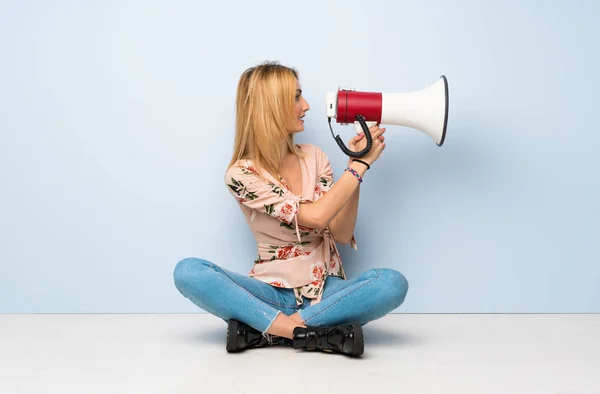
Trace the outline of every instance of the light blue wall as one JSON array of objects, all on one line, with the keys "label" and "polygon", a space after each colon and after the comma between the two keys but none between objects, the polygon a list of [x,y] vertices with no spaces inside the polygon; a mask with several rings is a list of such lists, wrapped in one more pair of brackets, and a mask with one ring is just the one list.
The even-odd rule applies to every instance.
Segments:
[{"label": "light blue wall", "polygon": [[[445,73],[450,83],[450,119],[446,144],[439,149],[426,135],[407,128],[388,127],[386,153],[364,179],[357,231],[359,252],[340,247],[349,275],[374,267],[392,267],[405,273],[412,287],[400,312],[600,312],[600,184],[599,69],[600,30],[596,17],[600,9],[590,1],[272,1],[106,1],[0,2],[0,312],[198,312],[172,285],[172,269],[179,259],[190,256],[204,257],[235,271],[248,272],[255,255],[254,241],[237,206],[222,182],[232,146],[236,81],[244,69],[264,60],[278,60],[299,69],[305,94],[312,107],[299,142],[317,143],[328,153],[338,177],[346,161],[327,129],[324,94],[341,86],[370,91],[403,92],[424,88]],[[354,130],[336,125],[336,132],[349,140]]]}]

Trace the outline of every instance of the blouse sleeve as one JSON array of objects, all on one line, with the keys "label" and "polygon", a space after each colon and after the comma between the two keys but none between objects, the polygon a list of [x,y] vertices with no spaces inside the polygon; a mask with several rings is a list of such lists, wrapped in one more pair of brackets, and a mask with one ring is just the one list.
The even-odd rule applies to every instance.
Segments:
[{"label": "blouse sleeve", "polygon": [[294,218],[299,213],[299,197],[294,195],[287,190],[262,179],[251,165],[241,164],[235,164],[228,169],[225,176],[225,182],[232,196],[240,203],[249,208],[269,215],[287,224],[291,224]]},{"label": "blouse sleeve", "polygon": [[[326,153],[319,148],[315,146],[316,154],[317,171],[318,171],[317,179],[316,194],[319,196],[321,196],[331,189],[335,182],[334,180],[334,176],[331,164]],[[353,250],[358,250],[356,239],[354,234],[353,234],[350,241],[350,244]]]},{"label": "blouse sleeve", "polygon": [[317,174],[316,178],[317,182],[316,189],[316,193],[319,197],[326,193],[332,187],[334,183],[334,176],[332,168],[330,162],[326,153],[316,146],[314,146],[316,159]]}]

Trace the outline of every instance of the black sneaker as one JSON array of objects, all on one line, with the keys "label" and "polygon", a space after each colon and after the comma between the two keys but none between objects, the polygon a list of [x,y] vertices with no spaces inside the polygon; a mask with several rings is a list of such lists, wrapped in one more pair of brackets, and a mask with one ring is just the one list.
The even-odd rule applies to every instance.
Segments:
[{"label": "black sneaker", "polygon": [[339,353],[355,357],[362,355],[364,351],[364,344],[362,326],[359,324],[327,327],[305,327],[307,328],[298,327],[294,329],[293,347],[297,349],[312,350],[316,349],[328,352]]},{"label": "black sneaker", "polygon": [[227,352],[231,353],[243,351],[250,348],[258,348],[268,346],[280,344],[280,338],[269,334],[265,337],[257,330],[242,322],[233,319],[228,321],[226,347]]}]

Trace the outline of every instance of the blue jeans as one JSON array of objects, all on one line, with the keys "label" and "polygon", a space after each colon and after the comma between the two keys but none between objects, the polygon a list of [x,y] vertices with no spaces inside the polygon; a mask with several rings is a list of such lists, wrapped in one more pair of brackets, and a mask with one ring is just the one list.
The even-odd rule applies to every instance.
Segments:
[{"label": "blue jeans", "polygon": [[174,284],[181,294],[202,309],[226,321],[233,319],[241,321],[265,334],[279,313],[290,315],[298,312],[307,326],[329,326],[355,323],[363,325],[373,320],[383,317],[403,303],[408,289],[408,282],[400,272],[390,269],[370,269],[354,279],[344,280],[338,277],[329,276],[326,280],[321,302],[310,306],[310,299],[305,299],[301,306],[297,305],[292,289],[277,288],[251,277],[226,270],[209,261],[196,258],[185,258],[177,264],[174,271]]}]

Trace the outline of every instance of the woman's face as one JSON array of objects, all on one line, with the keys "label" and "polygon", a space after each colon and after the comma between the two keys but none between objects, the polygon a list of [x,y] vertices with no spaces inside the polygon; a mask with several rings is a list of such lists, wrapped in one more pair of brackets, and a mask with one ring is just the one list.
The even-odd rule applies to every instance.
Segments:
[{"label": "woman's face", "polygon": [[305,114],[310,108],[307,102],[302,95],[302,90],[299,81],[296,81],[295,104],[293,114],[293,118],[290,123],[288,130],[289,134],[293,133],[300,132],[304,130],[304,122],[303,118]]}]

